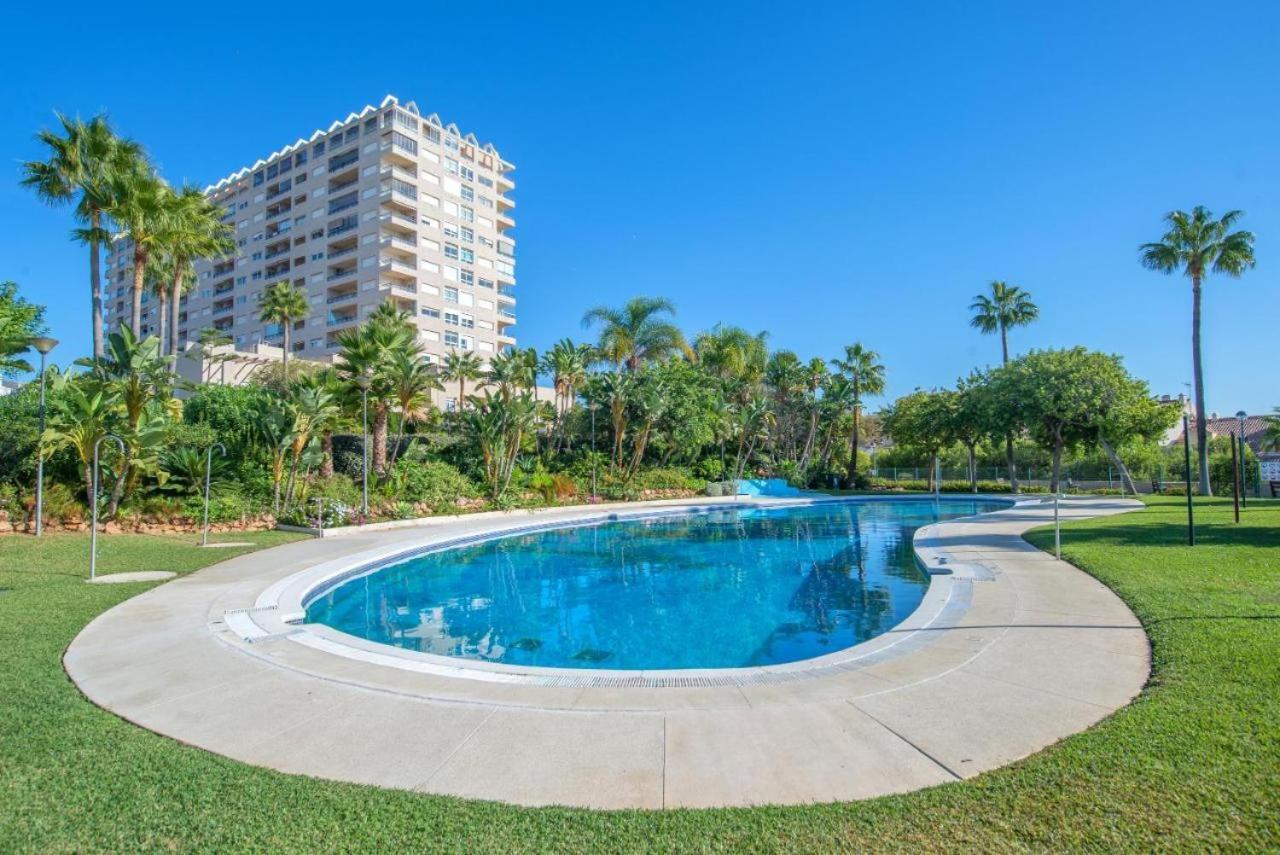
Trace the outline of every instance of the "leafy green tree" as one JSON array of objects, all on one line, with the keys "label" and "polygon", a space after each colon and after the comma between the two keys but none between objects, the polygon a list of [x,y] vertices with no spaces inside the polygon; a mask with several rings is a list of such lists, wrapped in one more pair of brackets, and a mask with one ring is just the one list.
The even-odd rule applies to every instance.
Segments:
[{"label": "leafy green tree", "polygon": [[[434,366],[427,362],[420,352],[405,347],[392,353],[385,370],[400,414],[400,434],[406,434],[409,428],[424,420],[434,409],[431,392],[443,389]],[[397,442],[396,449],[390,456],[389,466],[394,466],[401,445]]]},{"label": "leafy green tree", "polygon": [[71,233],[74,238],[88,246],[91,295],[91,326],[94,358],[104,354],[103,313],[101,279],[101,246],[111,238],[105,226],[108,211],[115,202],[116,176],[136,171],[145,156],[141,146],[130,140],[119,137],[112,130],[105,115],[98,115],[87,122],[58,114],[57,119],[62,131],[42,130],[36,138],[47,150],[46,160],[27,161],[22,167],[22,184],[31,189],[47,204],[57,206],[74,203],[76,220],[82,225]]},{"label": "leafy green tree", "polygon": [[[72,448],[78,458],[86,502],[90,501],[92,485],[92,466],[95,444],[109,433],[112,421],[117,417],[120,405],[115,391],[100,384],[83,383],[73,375],[63,373],[54,375],[46,429],[40,440],[41,454],[47,457],[59,448]],[[103,446],[105,455],[115,451],[113,445]]]},{"label": "leafy green tree", "polygon": [[932,489],[938,454],[953,438],[951,419],[954,401],[952,395],[944,392],[918,390],[910,394],[899,398],[882,413],[884,430],[898,445],[913,448],[925,454],[934,464],[929,467],[928,484]]},{"label": "leafy green tree", "polygon": [[1273,451],[1280,450],[1280,407],[1273,408],[1274,415],[1266,417],[1266,426],[1262,441],[1264,449]]},{"label": "leafy green tree", "polygon": [[661,361],[678,354],[687,354],[691,352],[683,334],[677,326],[662,317],[675,314],[674,304],[664,298],[641,297],[632,298],[620,309],[601,306],[586,312],[582,322],[585,328],[598,323],[601,328],[596,350],[605,359],[630,372],[638,370],[641,365],[650,361]]},{"label": "leafy green tree", "polygon": [[717,324],[712,330],[701,333],[695,338],[693,350],[698,361],[708,373],[726,383],[735,398],[745,402],[763,381],[768,365],[769,357],[766,343],[767,332],[752,334],[737,326]]},{"label": "leafy green tree", "polygon": [[849,447],[850,458],[846,475],[846,487],[851,489],[856,485],[857,474],[860,418],[864,395],[881,395],[885,388],[885,366],[879,362],[879,353],[864,347],[861,343],[846,346],[843,358],[832,360],[832,365],[850,381],[851,407],[853,421]]},{"label": "leafy green tree", "polygon": [[[1001,280],[990,282],[989,294],[978,294],[969,307],[972,312],[971,326],[986,334],[999,334],[1001,343],[1002,365],[1009,363],[1008,331],[1012,328],[1032,324],[1039,316],[1039,308],[1032,300],[1029,293],[1020,287]],[[1006,462],[1011,491],[1018,493],[1017,471],[1014,458],[1014,437],[1012,433],[1005,436]]]},{"label": "leafy green tree", "polygon": [[[1052,491],[1060,487],[1063,454],[1065,449],[1102,444],[1105,449],[1138,435],[1157,436],[1170,424],[1170,409],[1152,403],[1147,385],[1129,375],[1118,357],[1077,348],[1033,351],[992,372],[990,383],[999,408],[1014,413],[1040,445],[1052,451]],[[1128,474],[1117,458],[1112,458],[1128,481]]]},{"label": "leafy green tree", "polygon": [[1197,444],[1199,457],[1199,488],[1202,495],[1211,495],[1208,459],[1207,423],[1201,342],[1202,281],[1211,272],[1238,278],[1255,266],[1254,235],[1248,230],[1232,230],[1244,213],[1233,209],[1217,219],[1205,206],[1197,206],[1189,213],[1176,209],[1165,216],[1168,229],[1159,241],[1140,246],[1141,263],[1148,269],[1169,274],[1181,271],[1192,282],[1192,345]]},{"label": "leafy green tree", "polygon": [[368,398],[372,412],[372,464],[379,477],[384,477],[388,471],[387,441],[389,418],[397,399],[395,386],[390,369],[400,354],[421,360],[422,348],[417,341],[416,330],[405,314],[393,312],[375,312],[359,327],[341,332],[338,337],[339,351],[336,367],[338,376],[353,389],[360,377],[369,381]]},{"label": "leafy green tree", "polygon": [[26,360],[14,357],[30,349],[30,340],[44,331],[44,307],[30,303],[18,296],[16,282],[0,282],[0,376],[8,376],[21,371],[32,371],[32,366]]},{"label": "leafy green tree", "polygon": [[309,309],[306,297],[302,290],[288,281],[280,281],[269,287],[263,294],[260,305],[260,317],[263,322],[278,323],[282,327],[283,338],[282,343],[283,347],[282,368],[285,382],[288,383],[288,362],[291,350],[291,335],[294,322],[303,319],[307,316]]}]

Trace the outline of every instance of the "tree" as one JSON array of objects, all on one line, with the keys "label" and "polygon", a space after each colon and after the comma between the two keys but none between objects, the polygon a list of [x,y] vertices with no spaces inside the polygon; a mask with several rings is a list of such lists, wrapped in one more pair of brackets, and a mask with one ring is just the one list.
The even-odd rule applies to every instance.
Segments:
[{"label": "tree", "polygon": [[675,314],[674,305],[667,299],[640,296],[630,299],[623,308],[597,307],[587,312],[581,320],[585,329],[597,323],[601,326],[597,351],[607,360],[630,372],[636,371],[644,362],[664,360],[678,353],[689,354],[690,350],[683,334],[674,324],[661,317]]},{"label": "tree", "polygon": [[1196,206],[1190,214],[1179,210],[1172,211],[1164,217],[1168,229],[1159,241],[1140,246],[1141,263],[1145,268],[1169,274],[1181,271],[1192,281],[1192,350],[1197,442],[1199,458],[1199,487],[1202,495],[1211,495],[1208,460],[1207,413],[1205,402],[1201,340],[1202,281],[1211,272],[1237,278],[1255,266],[1253,233],[1232,229],[1244,213],[1234,209],[1217,218],[1203,206]]},{"label": "tree", "polygon": [[459,412],[463,409],[467,399],[466,392],[466,385],[468,381],[474,382],[485,376],[484,366],[477,355],[468,351],[451,350],[444,358],[442,362],[441,377],[445,382],[457,382],[459,386],[459,396],[457,400]]},{"label": "tree", "polygon": [[[1053,453],[1052,491],[1060,487],[1062,454],[1068,447],[1100,445],[1104,450],[1137,436],[1157,436],[1172,423],[1172,409],[1153,403],[1146,384],[1129,376],[1118,357],[1077,348],[1033,351],[992,372],[990,383],[997,409],[1014,413],[1038,443]],[[1126,471],[1112,450],[1109,456],[1133,487]]]},{"label": "tree", "polygon": [[[408,427],[421,421],[432,409],[431,391],[443,388],[432,365],[425,360],[419,350],[404,348],[392,352],[386,368],[387,379],[401,415],[400,433],[404,434]],[[394,466],[399,449],[398,442],[395,451],[391,454],[388,467]]]},{"label": "tree", "polygon": [[269,287],[262,296],[260,306],[260,317],[262,321],[280,324],[283,332],[283,351],[282,364],[285,382],[288,382],[288,362],[291,349],[291,333],[294,322],[307,316],[309,308],[305,294],[298,287],[287,281],[280,281]]},{"label": "tree", "polygon": [[482,396],[472,396],[470,410],[463,415],[463,423],[481,453],[485,478],[491,497],[496,501],[501,500],[509,486],[524,437],[536,426],[536,400],[527,393],[508,394],[486,390]]},{"label": "tree", "polygon": [[100,273],[101,246],[110,238],[103,224],[106,212],[112,206],[116,175],[135,171],[145,156],[141,147],[131,140],[120,138],[112,131],[105,115],[99,115],[86,122],[57,114],[63,135],[51,130],[41,130],[36,139],[47,148],[47,159],[27,162],[22,165],[22,185],[32,189],[45,203],[54,206],[75,202],[75,219],[84,226],[72,232],[74,238],[88,246],[91,295],[91,326],[94,358],[101,357],[104,351],[102,294]]},{"label": "tree", "polygon": [[44,331],[44,307],[29,303],[18,296],[16,282],[0,282],[0,376],[8,376],[21,371],[32,371],[32,366],[26,361],[15,356],[30,349],[30,340]]},{"label": "tree", "polygon": [[975,372],[966,379],[959,380],[955,391],[942,393],[948,414],[947,433],[951,439],[962,444],[967,451],[967,465],[971,492],[978,493],[977,480],[976,449],[979,442],[990,433],[992,422],[991,413],[991,399],[984,375]]},{"label": "tree", "polygon": [[1263,448],[1273,451],[1280,450],[1280,407],[1273,408],[1274,415],[1266,417],[1266,427],[1262,438]]},{"label": "tree", "polygon": [[[40,452],[46,459],[58,448],[69,447],[74,450],[79,462],[86,500],[92,501],[92,465],[96,443],[110,432],[110,423],[118,412],[119,401],[113,391],[98,385],[85,384],[72,375],[63,373],[54,375],[51,389],[49,417],[45,432],[40,438]],[[113,451],[115,446],[106,446]]]},{"label": "tree", "polygon": [[[165,202],[167,216],[164,231],[158,248],[163,259],[168,280],[167,297],[170,301],[170,335],[168,353],[176,357],[178,352],[178,330],[180,297],[195,283],[193,264],[196,260],[226,255],[236,251],[232,228],[221,220],[225,212],[207,198],[201,190],[193,186],[184,186],[179,192],[168,192]],[[163,319],[159,329],[164,329]],[[161,314],[164,302],[162,298]]]},{"label": "tree", "polygon": [[739,327],[717,324],[712,330],[701,333],[695,338],[694,351],[698,361],[708,373],[735,387],[736,397],[743,401],[750,399],[752,391],[763,381],[768,365],[769,357],[766,343],[767,333],[763,332],[754,335]]},{"label": "tree", "polygon": [[343,331],[337,336],[340,349],[336,366],[338,375],[349,385],[353,385],[362,377],[369,381],[368,398],[373,411],[372,440],[373,469],[382,477],[388,472],[387,439],[389,416],[397,396],[389,368],[399,353],[421,358],[421,348],[416,339],[416,331],[404,313],[375,311],[360,327]]},{"label": "tree", "polygon": [[114,237],[118,241],[127,239],[131,247],[132,279],[130,288],[131,304],[129,325],[135,336],[141,337],[142,296],[145,288],[147,267],[153,254],[162,243],[171,213],[170,198],[173,193],[153,171],[148,163],[138,161],[132,169],[114,174],[111,179],[111,196],[107,211],[111,219],[122,231]]},{"label": "tree", "polygon": [[850,380],[851,402],[853,421],[850,443],[850,456],[846,476],[846,487],[850,489],[855,487],[857,476],[857,464],[860,413],[864,395],[881,395],[885,388],[885,368],[879,361],[878,353],[866,348],[860,343],[846,346],[843,358],[832,360],[832,365]]},{"label": "tree", "polygon": [[946,392],[918,390],[896,400],[882,415],[884,429],[897,445],[915,448],[927,455],[933,462],[929,469],[928,486],[933,487],[938,453],[952,438],[951,429],[952,398]]},{"label": "tree", "polygon": [[[1009,363],[1008,330],[1014,327],[1029,325],[1039,317],[1039,308],[1031,299],[1029,294],[1021,288],[1001,280],[990,282],[990,295],[978,294],[969,308],[974,313],[970,324],[985,334],[999,333],[1002,347],[1002,365]],[[1005,437],[1007,470],[1011,491],[1015,493],[1019,492],[1014,455],[1014,438],[1011,432]]]}]

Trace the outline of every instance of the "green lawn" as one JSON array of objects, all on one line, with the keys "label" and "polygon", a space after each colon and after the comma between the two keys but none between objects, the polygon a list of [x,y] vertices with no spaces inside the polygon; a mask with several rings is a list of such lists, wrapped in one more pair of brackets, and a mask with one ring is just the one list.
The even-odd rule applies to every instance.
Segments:
[{"label": "green lawn", "polygon": [[[248,767],[135,728],[85,701],[62,672],[59,656],[79,629],[95,615],[147,585],[86,586],[86,536],[0,538],[0,850],[245,850],[426,849],[464,852],[565,849],[580,851],[650,850],[921,849],[1277,849],[1280,842],[1280,503],[1255,503],[1240,526],[1231,525],[1229,502],[1201,503],[1200,547],[1184,547],[1184,507],[1175,499],[1155,499],[1146,511],[1069,526],[1064,532],[1064,554],[1119,591],[1144,621],[1154,644],[1155,676],[1141,698],[1097,727],[1022,762],[966,782],[869,802],[799,808],[652,813],[522,809],[311,780]],[[160,569],[187,571],[234,554],[235,550],[200,551],[187,540],[119,535],[104,539],[103,570]],[[290,536],[266,533],[225,537],[269,546]],[[1043,547],[1052,537],[1040,531],[1031,539]]]}]

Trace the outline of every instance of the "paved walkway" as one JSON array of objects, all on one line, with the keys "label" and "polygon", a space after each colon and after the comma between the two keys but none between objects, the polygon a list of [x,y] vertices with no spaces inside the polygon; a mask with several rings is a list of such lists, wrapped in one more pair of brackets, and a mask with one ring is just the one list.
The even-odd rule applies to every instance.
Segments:
[{"label": "paved walkway", "polygon": [[[100,615],[75,639],[64,657],[68,673],[91,700],[143,727],[244,762],[317,777],[532,805],[559,804],[603,808],[691,807],[846,800],[900,792],[965,778],[1021,758],[1098,721],[1136,696],[1149,674],[1148,642],[1137,620],[1116,596],[1090,576],[1027,545],[1020,533],[1053,519],[1050,506],[1024,505],[984,516],[930,526],[917,534],[916,551],[935,577],[921,609],[897,629],[850,650],[830,668],[796,667],[789,673],[695,685],[614,687],[573,682],[475,679],[475,674],[420,667],[421,661],[368,661],[326,648],[324,634],[247,633],[245,619],[268,592],[281,593],[292,576],[313,567],[531,521],[528,517],[436,520],[422,526],[300,542],[230,560],[153,589]],[[1123,512],[1138,505],[1123,500],[1091,498],[1066,502],[1064,519]],[[537,522],[582,517],[580,509],[538,512]],[[651,503],[668,507],[708,502]]]}]

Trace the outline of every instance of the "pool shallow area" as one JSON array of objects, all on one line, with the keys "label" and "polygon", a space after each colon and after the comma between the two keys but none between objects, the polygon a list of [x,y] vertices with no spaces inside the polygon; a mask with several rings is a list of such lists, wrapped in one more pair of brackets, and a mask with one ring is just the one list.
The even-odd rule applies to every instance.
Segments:
[{"label": "pool shallow area", "polygon": [[939,501],[924,499],[862,500],[771,508],[722,508],[704,512],[553,528],[428,552],[372,569],[320,593],[306,604],[306,619],[367,640],[429,654],[517,666],[628,670],[735,668],[774,665],[813,658],[859,644],[896,626],[919,606],[929,582],[914,560],[911,535],[922,525],[1007,507],[1005,502],[950,498]]}]

